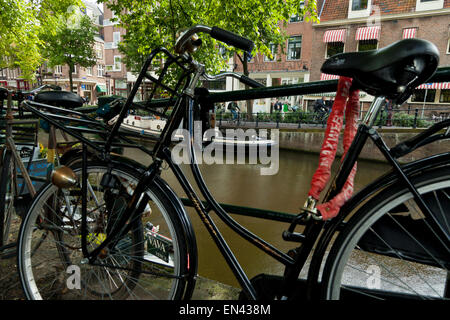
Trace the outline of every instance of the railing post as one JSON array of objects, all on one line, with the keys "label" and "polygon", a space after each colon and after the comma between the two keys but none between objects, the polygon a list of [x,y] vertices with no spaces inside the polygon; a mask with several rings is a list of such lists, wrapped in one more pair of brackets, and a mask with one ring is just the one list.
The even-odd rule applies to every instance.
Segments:
[{"label": "railing post", "polygon": [[299,112],[298,115],[298,128],[301,128],[301,112]]},{"label": "railing post", "polygon": [[383,118],[384,113],[381,109],[379,121],[379,128],[381,129],[383,124],[384,116]]},{"label": "railing post", "polygon": [[418,110],[416,107],[415,112],[413,127],[414,129],[417,128],[418,114]]},{"label": "railing post", "polygon": [[223,126],[222,125],[222,120],[223,112],[219,112],[219,127]]},{"label": "railing post", "polygon": [[258,120],[259,116],[258,118],[258,113],[256,113],[256,128],[258,128]]},{"label": "railing post", "polygon": [[238,111],[237,116],[237,126],[241,125],[240,124],[240,111]]},{"label": "railing post", "polygon": [[281,113],[277,113],[276,120],[276,128],[278,129],[279,128],[280,114]]}]

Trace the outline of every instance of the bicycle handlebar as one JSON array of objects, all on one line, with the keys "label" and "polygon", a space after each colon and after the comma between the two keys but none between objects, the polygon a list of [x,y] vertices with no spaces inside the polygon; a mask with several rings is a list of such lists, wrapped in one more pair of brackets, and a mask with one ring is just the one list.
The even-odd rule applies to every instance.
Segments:
[{"label": "bicycle handlebar", "polygon": [[218,27],[212,27],[210,33],[211,37],[215,39],[223,42],[245,51],[249,53],[253,50],[254,44],[251,40],[247,39],[229,31],[222,29]]},{"label": "bicycle handlebar", "polygon": [[175,47],[175,52],[181,54],[187,51],[192,51],[201,44],[201,41],[195,40],[191,38],[197,33],[200,32],[209,34],[213,38],[223,42],[227,44],[243,50],[249,53],[253,50],[254,44],[251,40],[247,39],[229,31],[222,29],[218,27],[210,27],[203,25],[195,25],[180,35],[176,42]]}]

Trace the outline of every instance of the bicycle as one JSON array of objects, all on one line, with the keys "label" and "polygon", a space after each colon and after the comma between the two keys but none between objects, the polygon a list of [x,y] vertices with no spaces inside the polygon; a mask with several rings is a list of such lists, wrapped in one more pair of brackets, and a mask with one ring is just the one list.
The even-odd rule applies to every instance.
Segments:
[{"label": "bicycle", "polygon": [[[396,159],[428,143],[450,138],[450,120],[443,121],[392,148],[388,148],[373,126],[386,97],[399,104],[408,98],[413,88],[428,80],[436,71],[439,55],[435,46],[428,42],[416,39],[403,40],[383,49],[367,52],[341,54],[328,59],[321,70],[327,73],[352,77],[356,86],[376,97],[370,107],[324,199],[328,201],[341,191],[367,139],[371,138],[393,169],[348,200],[335,218],[325,221],[316,209],[317,202],[309,197],[299,215],[288,219],[273,215],[271,219],[291,223],[283,233],[283,239],[301,244],[284,253],[238,224],[212,196],[197,165],[194,142],[187,138],[189,164],[196,184],[205,201],[201,200],[178,165],[173,161],[170,148],[172,133],[182,124],[193,137],[195,114],[206,114],[223,95],[211,95],[196,85],[201,77],[218,80],[226,75],[208,76],[204,66],[193,59],[191,53],[201,46],[201,41],[193,35],[201,32],[235,47],[250,52],[253,46],[251,41],[219,28],[197,25],[184,32],[176,42],[175,55],[163,48],[155,49],[147,59],[113,127],[108,128],[109,139],[100,146],[82,138],[83,148],[74,171],[81,181],[70,188],[59,188],[49,183],[34,200],[20,229],[18,263],[22,285],[28,298],[136,298],[189,299],[193,293],[197,272],[197,250],[195,236],[189,217],[179,198],[160,176],[164,161],[174,174],[242,288],[242,299],[299,299],[305,292],[308,298],[337,299],[341,298],[410,299],[449,298],[449,233],[446,208],[450,207],[450,153],[446,152],[403,165]],[[167,123],[152,151],[153,161],[148,167],[109,152],[130,107],[137,107],[133,99],[144,78],[155,84],[149,100],[143,107],[150,111],[156,107],[173,108]],[[240,236],[286,267],[282,277],[264,275],[248,278],[211,217],[210,212],[215,213],[223,222]],[[229,94],[235,100],[287,95],[283,88],[272,89],[258,88]],[[67,268],[76,265],[79,290],[68,289],[64,283]],[[163,79],[170,67],[180,68],[179,81],[171,87]],[[367,282],[374,274],[369,268],[373,264],[384,272],[378,274],[381,286],[368,286]],[[165,64],[156,76],[147,71],[153,60],[159,60],[163,54]],[[253,87],[259,86],[250,79],[239,74],[226,73]],[[170,99],[152,101],[160,89],[170,93]],[[311,255],[306,282],[297,278],[305,266]],[[43,117],[32,102],[25,102],[23,107]],[[51,231],[57,241],[42,238],[41,233]],[[41,257],[38,250],[45,247],[49,252]],[[63,127],[56,120],[46,117],[56,126]],[[295,231],[298,225],[304,225],[303,233]],[[147,206],[151,206],[151,214],[146,216]],[[55,205],[48,206],[50,198]]]}]

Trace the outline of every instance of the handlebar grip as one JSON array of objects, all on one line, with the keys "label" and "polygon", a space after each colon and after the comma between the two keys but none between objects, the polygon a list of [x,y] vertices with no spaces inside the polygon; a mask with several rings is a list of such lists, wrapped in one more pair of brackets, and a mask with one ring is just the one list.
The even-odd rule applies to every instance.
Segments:
[{"label": "handlebar grip", "polygon": [[244,75],[242,75],[240,79],[241,82],[248,85],[253,88],[262,87],[264,87],[264,85]]},{"label": "handlebar grip", "polygon": [[210,35],[215,39],[223,42],[245,51],[249,53],[251,52],[254,46],[254,44],[251,40],[247,39],[229,31],[222,29],[218,27],[212,27],[211,30]]}]

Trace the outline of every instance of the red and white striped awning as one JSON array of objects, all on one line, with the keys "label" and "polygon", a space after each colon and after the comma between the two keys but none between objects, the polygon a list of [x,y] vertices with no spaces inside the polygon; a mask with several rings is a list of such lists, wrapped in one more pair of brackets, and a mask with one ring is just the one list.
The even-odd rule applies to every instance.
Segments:
[{"label": "red and white striped awning", "polygon": [[362,27],[358,28],[356,34],[356,38],[355,38],[357,41],[362,40],[371,40],[375,39],[377,40],[379,39],[381,27],[379,26],[373,26],[369,27]]},{"label": "red and white striped awning", "polygon": [[416,89],[450,89],[450,82],[442,82],[438,83],[425,83],[417,87]]},{"label": "red and white striped awning", "polygon": [[321,76],[320,80],[322,81],[323,80],[332,80],[339,79],[339,76],[335,75],[328,74],[322,73]]},{"label": "red and white striped awning", "polygon": [[327,43],[332,42],[345,42],[346,30],[347,29],[338,29],[336,30],[328,30],[324,33],[323,42]]},{"label": "red and white striped awning", "polygon": [[416,32],[417,28],[405,28],[407,29],[403,29],[403,34],[402,39],[406,39],[415,38],[416,36]]}]

